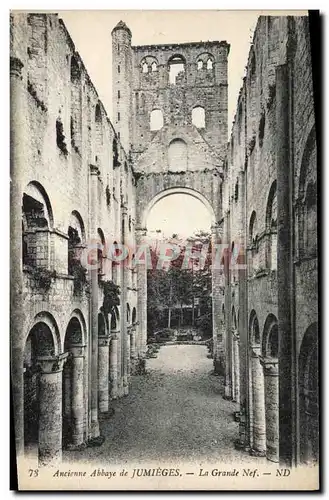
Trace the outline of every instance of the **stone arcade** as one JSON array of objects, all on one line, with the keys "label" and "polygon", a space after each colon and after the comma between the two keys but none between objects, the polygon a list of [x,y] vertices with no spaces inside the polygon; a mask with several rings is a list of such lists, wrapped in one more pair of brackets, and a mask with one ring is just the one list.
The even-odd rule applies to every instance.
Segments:
[{"label": "stone arcade", "polygon": [[[16,447],[19,458],[37,447],[39,465],[55,465],[61,461],[62,447],[75,449],[100,440],[99,415],[108,412],[110,400],[128,395],[130,375],[141,365],[146,351],[147,313],[146,267],[117,266],[107,251],[109,246],[123,243],[133,250],[146,236],[146,219],[150,209],[159,199],[174,193],[187,193],[202,201],[211,214],[213,243],[227,242],[231,250],[239,245],[239,269],[224,262],[224,271],[213,269],[213,344],[214,370],[224,376],[225,397],[240,403],[238,446],[242,452],[260,455],[290,465],[318,460],[317,284],[317,156],[308,19],[303,17],[260,17],[255,30],[229,142],[227,144],[227,65],[230,45],[225,41],[143,46],[131,46],[131,30],[122,21],[112,30],[113,92],[114,113],[112,125],[61,18],[54,14],[12,13],[11,20],[11,358]],[[109,280],[120,286],[120,304],[107,314],[102,306],[104,285]],[[76,264],[92,241],[97,250],[96,266],[86,274]]]}]

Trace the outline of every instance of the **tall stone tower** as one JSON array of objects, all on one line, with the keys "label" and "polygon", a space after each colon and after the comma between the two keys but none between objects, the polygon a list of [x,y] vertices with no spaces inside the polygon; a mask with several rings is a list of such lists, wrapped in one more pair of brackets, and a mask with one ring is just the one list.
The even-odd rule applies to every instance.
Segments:
[{"label": "tall stone tower", "polygon": [[131,147],[132,135],[131,109],[132,97],[132,93],[131,89],[132,83],[132,60],[131,31],[123,21],[120,21],[114,28],[111,33],[112,37],[112,78],[113,112],[113,122],[122,144],[128,155]]}]

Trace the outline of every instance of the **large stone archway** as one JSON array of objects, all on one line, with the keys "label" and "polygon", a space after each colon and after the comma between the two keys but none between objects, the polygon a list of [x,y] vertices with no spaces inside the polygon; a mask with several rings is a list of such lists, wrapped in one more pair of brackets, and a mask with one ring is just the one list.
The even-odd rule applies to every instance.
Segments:
[{"label": "large stone archway", "polygon": [[[162,174],[157,173],[140,177],[137,184],[136,231],[136,246],[144,246],[147,242],[147,220],[151,210],[159,201],[171,195],[182,194],[190,196],[200,201],[210,214],[212,246],[221,242],[221,205],[220,201],[221,195],[218,179],[218,170],[209,171],[187,172],[178,176],[167,172]],[[222,277],[221,270],[212,266],[212,308],[213,330],[213,350],[214,358],[220,358],[220,365],[225,366],[225,338],[222,334],[220,316],[217,312],[221,310],[224,297],[222,290]],[[137,276],[139,293],[138,298],[139,324],[138,322],[139,335],[141,339],[140,354],[144,354],[146,350],[147,338],[147,267],[140,263],[137,267]]]}]

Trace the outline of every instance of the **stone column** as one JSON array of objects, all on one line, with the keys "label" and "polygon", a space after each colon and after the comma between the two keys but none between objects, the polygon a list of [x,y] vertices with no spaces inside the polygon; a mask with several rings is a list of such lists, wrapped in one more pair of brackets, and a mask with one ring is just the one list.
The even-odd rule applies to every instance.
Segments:
[{"label": "stone column", "polygon": [[297,382],[295,370],[296,366],[294,312],[295,307],[294,300],[295,293],[294,288],[293,240],[292,236],[294,220],[293,207],[293,179],[294,171],[291,157],[290,120],[292,109],[290,91],[291,85],[289,65],[284,65],[276,67],[276,156],[277,178],[277,213],[278,217],[277,250],[278,312],[279,360],[279,380],[280,388],[279,392],[280,464],[290,467],[296,462],[296,433],[295,429],[296,413],[295,402],[297,398],[296,391]]},{"label": "stone column", "polygon": [[127,367],[128,383],[130,378],[131,372],[131,330],[131,325],[127,330]]},{"label": "stone column", "polygon": [[[122,272],[121,293],[121,314],[120,321],[121,331],[122,373],[122,391],[123,395],[128,395],[129,391],[128,378],[128,363],[127,340],[127,291],[129,268],[129,262],[123,262]],[[128,243],[127,238],[127,220],[128,210],[126,205],[122,203],[121,208],[121,218],[122,216],[121,224],[122,228],[121,241],[124,246]]]},{"label": "stone column", "polygon": [[62,377],[63,379],[63,432],[64,442],[69,438],[71,433],[72,415],[72,400],[71,402],[72,388],[71,380],[72,372],[72,361],[69,357],[65,364],[64,364]]},{"label": "stone column", "polygon": [[[216,258],[213,263],[212,270],[212,309],[213,331],[213,351],[214,367],[216,372],[223,373],[225,361],[225,350],[221,325],[221,309],[223,300],[222,287],[223,277],[218,265],[220,262],[218,258]],[[212,247],[214,250],[221,240],[221,235],[222,231],[218,224],[211,226],[211,239]]]},{"label": "stone column", "polygon": [[236,376],[235,363],[236,359],[235,358],[235,330],[233,329],[231,330],[230,351],[230,358],[231,364],[230,362],[231,376],[231,390],[232,400],[236,402],[236,396],[235,391],[236,387],[235,374]]},{"label": "stone column", "polygon": [[[224,399],[232,399],[232,391],[231,368],[231,297],[231,281],[230,258],[228,249],[226,249],[223,254],[224,258],[224,269],[225,291],[225,315],[226,323],[225,328],[226,332],[225,345],[225,366],[224,389]],[[224,244],[230,246],[231,235],[230,234],[230,210],[226,210],[224,218]]]},{"label": "stone column", "polygon": [[[90,270],[91,291],[90,298],[90,354],[90,391],[91,419],[90,438],[97,438],[100,434],[98,416],[98,269],[94,265],[95,269]],[[90,165],[90,232],[91,238],[96,244],[97,238],[97,218],[98,196],[98,177],[100,173],[99,169],[94,165]],[[96,261],[96,248],[94,251],[94,261]]]},{"label": "stone column", "polygon": [[239,268],[238,272],[239,278],[239,311],[238,334],[239,381],[240,416],[239,429],[239,445],[244,449],[249,449],[250,443],[250,435],[249,388],[248,383],[249,377],[249,368],[248,347],[249,343],[248,334],[248,292],[246,242],[248,227],[246,213],[246,199],[247,171],[239,171],[239,194],[240,206],[239,229],[239,241],[240,245],[239,260]]},{"label": "stone column", "polygon": [[26,98],[26,87],[25,72],[23,72],[23,63],[15,57],[10,57],[10,175],[11,179],[10,188],[10,202],[11,206],[10,227],[10,306],[11,310],[10,319],[11,363],[11,380],[12,384],[16,453],[18,458],[24,454],[24,383],[23,372],[24,334],[22,330],[24,309],[23,304],[22,240],[22,199],[23,189],[21,177],[24,171],[26,154],[25,147],[25,126],[26,108],[25,104]]},{"label": "stone column", "polygon": [[106,336],[99,336],[98,339],[98,396],[99,412],[108,412],[109,408],[109,352],[110,338],[107,334]]},{"label": "stone column", "polygon": [[81,445],[84,441],[84,412],[85,408],[84,399],[84,371],[85,349],[85,345],[77,345],[75,346],[71,346],[70,350],[72,357],[72,396],[71,407],[72,411],[71,415],[72,425],[72,443],[75,447]]},{"label": "stone column", "polygon": [[234,335],[233,340],[233,344],[234,366],[234,400],[238,403],[240,403],[240,367],[239,346],[239,339],[237,335]]},{"label": "stone column", "polygon": [[260,349],[258,346],[251,349],[251,359],[252,381],[253,416],[253,441],[250,453],[254,456],[265,456],[266,452],[266,433],[265,410],[264,379],[263,369],[260,360]]},{"label": "stone column", "polygon": [[133,326],[131,330],[131,334],[130,353],[130,360],[131,368],[131,372],[133,375],[135,371],[136,355],[136,326]]},{"label": "stone column", "polygon": [[265,391],[265,404],[266,426],[266,456],[268,460],[275,462],[279,462],[279,381],[278,360],[274,359],[262,359],[263,369],[264,367]]},{"label": "stone column", "polygon": [[39,384],[39,440],[38,456],[39,466],[56,466],[61,462],[62,456],[62,377],[63,363],[69,353],[65,353],[56,357],[42,357],[38,358],[37,363],[40,369]]},{"label": "stone column", "polygon": [[118,338],[117,334],[121,332],[114,331],[116,332],[112,332],[112,337],[110,343],[110,370],[111,390],[111,399],[116,399],[118,396]]},{"label": "stone column", "polygon": [[[138,356],[144,358],[146,353],[147,347],[147,269],[148,259],[146,254],[145,258],[143,263],[136,263],[137,275],[137,280],[138,292],[137,296],[138,302],[138,327],[137,331],[138,339]],[[138,248],[144,244],[144,240],[148,231],[144,228],[136,228],[136,243]]]}]

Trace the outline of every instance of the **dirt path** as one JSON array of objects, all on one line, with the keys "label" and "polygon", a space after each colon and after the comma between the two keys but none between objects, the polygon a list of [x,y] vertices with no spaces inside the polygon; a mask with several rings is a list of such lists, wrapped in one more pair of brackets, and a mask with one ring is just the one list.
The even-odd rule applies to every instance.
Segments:
[{"label": "dirt path", "polygon": [[112,418],[101,421],[101,432],[105,437],[105,442],[100,448],[88,448],[82,452],[65,452],[64,459],[102,464],[163,461],[206,461],[230,463],[259,463],[264,460],[252,458],[247,453],[234,450],[234,442],[238,434],[238,425],[233,419],[233,412],[239,409],[237,404],[222,399],[223,390],[219,378],[212,375],[212,360],[207,358],[207,350],[206,346],[188,345],[161,346],[157,359],[147,359],[147,376],[132,376],[129,396],[111,403],[116,412]]}]

